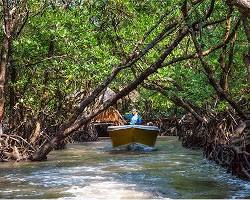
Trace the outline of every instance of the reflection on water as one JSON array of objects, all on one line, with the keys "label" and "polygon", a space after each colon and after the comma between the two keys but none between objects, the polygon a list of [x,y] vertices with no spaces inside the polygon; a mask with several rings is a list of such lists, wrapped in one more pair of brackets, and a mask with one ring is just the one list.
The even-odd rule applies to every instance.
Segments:
[{"label": "reflection on water", "polygon": [[81,199],[133,199],[202,198],[250,198],[250,184],[227,174],[225,170],[209,162],[203,158],[201,152],[184,149],[175,137],[165,137],[157,140],[157,151],[145,152],[117,150],[112,150],[110,140],[101,140],[97,142],[80,144],[69,145],[67,149],[62,151],[56,151],[51,154],[46,162],[30,163],[0,163],[1,174],[0,179],[0,198],[31,198],[35,199],[40,198]]}]

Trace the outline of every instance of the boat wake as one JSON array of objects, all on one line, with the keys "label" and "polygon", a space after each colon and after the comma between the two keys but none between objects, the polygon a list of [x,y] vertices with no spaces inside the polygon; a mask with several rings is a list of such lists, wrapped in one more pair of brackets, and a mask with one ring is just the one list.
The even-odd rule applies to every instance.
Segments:
[{"label": "boat wake", "polygon": [[154,147],[151,147],[143,144],[137,143],[131,143],[129,144],[123,145],[115,148],[112,150],[117,151],[122,151],[137,152],[150,152],[158,150]]}]

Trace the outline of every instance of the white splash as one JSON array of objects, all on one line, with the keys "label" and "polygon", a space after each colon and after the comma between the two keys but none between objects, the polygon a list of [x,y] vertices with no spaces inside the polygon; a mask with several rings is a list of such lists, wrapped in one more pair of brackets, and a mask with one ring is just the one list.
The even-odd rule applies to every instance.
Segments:
[{"label": "white splash", "polygon": [[74,186],[64,192],[72,194],[76,197],[65,197],[61,199],[82,199],[86,200],[103,199],[110,199],[114,200],[123,199],[151,199],[154,197],[148,192],[142,191],[138,191],[136,188],[136,184],[129,184],[121,183],[113,181],[103,181],[105,182],[92,183],[89,185],[84,187]]}]

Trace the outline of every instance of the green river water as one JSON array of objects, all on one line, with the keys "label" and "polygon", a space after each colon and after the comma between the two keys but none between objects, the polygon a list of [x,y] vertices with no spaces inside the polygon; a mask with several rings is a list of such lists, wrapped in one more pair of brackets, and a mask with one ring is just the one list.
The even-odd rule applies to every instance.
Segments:
[{"label": "green river water", "polygon": [[164,137],[157,140],[156,146],[158,150],[151,152],[131,152],[112,150],[110,139],[103,139],[96,142],[68,145],[67,149],[60,151],[55,151],[50,154],[47,161],[35,163],[28,162],[22,163],[0,163],[1,174],[0,179],[0,198],[33,199],[156,199],[199,198],[250,198],[250,183],[236,178],[227,173],[224,169],[204,159],[201,151],[195,151],[183,148],[176,137]]}]

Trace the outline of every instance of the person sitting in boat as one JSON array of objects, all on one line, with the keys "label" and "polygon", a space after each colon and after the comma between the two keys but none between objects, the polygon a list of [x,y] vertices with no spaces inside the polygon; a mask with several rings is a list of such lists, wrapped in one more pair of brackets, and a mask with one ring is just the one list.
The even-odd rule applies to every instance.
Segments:
[{"label": "person sitting in boat", "polygon": [[142,124],[142,119],[137,110],[135,109],[132,110],[132,115],[130,121],[129,125],[130,124],[131,125]]},{"label": "person sitting in boat", "polygon": [[124,116],[125,121],[126,120],[128,124],[134,125],[135,124],[139,125],[142,124],[142,117],[141,117],[136,109],[133,109],[132,112],[128,113],[127,112]]}]

